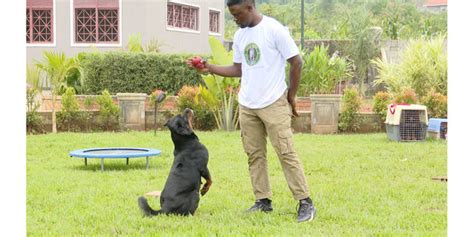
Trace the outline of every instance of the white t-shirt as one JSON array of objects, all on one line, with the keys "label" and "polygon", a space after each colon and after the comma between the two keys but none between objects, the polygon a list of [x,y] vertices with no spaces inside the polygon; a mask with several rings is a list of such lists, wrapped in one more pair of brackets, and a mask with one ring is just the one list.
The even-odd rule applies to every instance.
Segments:
[{"label": "white t-shirt", "polygon": [[233,62],[242,64],[241,86],[238,98],[241,105],[253,109],[263,108],[271,104],[281,97],[287,88],[285,80],[285,72],[286,60],[298,54],[299,50],[294,41],[291,37],[288,30],[281,23],[270,17],[264,16],[260,23],[253,27],[240,28],[234,35],[233,52]]}]

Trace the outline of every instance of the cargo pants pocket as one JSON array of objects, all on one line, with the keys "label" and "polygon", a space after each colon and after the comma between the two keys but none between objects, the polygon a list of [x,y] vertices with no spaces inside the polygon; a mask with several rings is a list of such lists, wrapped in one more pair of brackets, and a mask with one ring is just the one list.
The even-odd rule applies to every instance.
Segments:
[{"label": "cargo pants pocket", "polygon": [[279,146],[280,153],[284,155],[289,153],[294,152],[293,139],[293,134],[290,127],[287,129],[278,132]]}]

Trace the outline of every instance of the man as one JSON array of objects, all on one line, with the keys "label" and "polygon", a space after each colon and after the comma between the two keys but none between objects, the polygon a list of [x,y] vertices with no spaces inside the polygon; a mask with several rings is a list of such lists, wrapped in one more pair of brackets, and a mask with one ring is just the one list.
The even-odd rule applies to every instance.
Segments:
[{"label": "man", "polygon": [[[236,23],[240,28],[234,35],[233,49],[234,53],[233,65],[227,66],[214,65],[204,62],[204,68],[197,70],[203,73],[212,73],[227,77],[241,77],[241,85],[238,98],[241,133],[244,150],[248,156],[249,170],[256,202],[248,211],[258,211],[269,212],[273,210],[270,199],[272,195],[268,177],[266,151],[266,137],[268,136],[279,158],[289,187],[295,199],[299,201],[297,222],[311,221],[314,217],[316,210],[309,196],[309,191],[302,165],[297,156],[293,146],[293,134],[291,128],[291,116],[297,116],[295,98],[301,74],[302,61],[297,47],[286,28],[275,19],[262,15],[257,11],[254,0],[228,0],[227,5]],[[285,70],[286,62],[290,63],[290,85],[288,89],[285,80]],[[191,59],[186,63],[191,66]]]}]

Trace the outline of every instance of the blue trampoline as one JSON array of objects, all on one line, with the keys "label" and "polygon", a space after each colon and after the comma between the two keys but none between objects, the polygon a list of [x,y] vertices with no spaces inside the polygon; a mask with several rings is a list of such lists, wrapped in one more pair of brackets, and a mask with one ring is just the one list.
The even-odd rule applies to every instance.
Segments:
[{"label": "blue trampoline", "polygon": [[146,157],[146,169],[150,168],[149,167],[149,157],[154,156],[160,155],[161,151],[156,149],[144,148],[122,147],[115,147],[117,148],[111,147],[113,148],[91,148],[72,151],[69,153],[70,157],[83,158],[86,166],[87,164],[87,158],[101,158],[101,170],[104,171],[104,159],[109,158],[125,158],[127,166],[129,163],[129,158],[133,158]]}]

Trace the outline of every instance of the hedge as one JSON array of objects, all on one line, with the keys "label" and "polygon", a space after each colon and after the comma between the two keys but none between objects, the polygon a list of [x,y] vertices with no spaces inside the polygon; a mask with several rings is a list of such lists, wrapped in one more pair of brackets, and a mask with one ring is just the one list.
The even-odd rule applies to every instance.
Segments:
[{"label": "hedge", "polygon": [[183,85],[194,85],[203,84],[201,77],[195,70],[189,68],[184,62],[190,55],[163,54],[153,53],[136,53],[121,51],[111,51],[107,52],[85,52],[78,55],[83,69],[84,81],[84,94],[100,94],[106,88],[111,94],[120,93],[144,93],[151,94],[154,90],[159,89],[166,91],[170,94],[176,94]]}]

